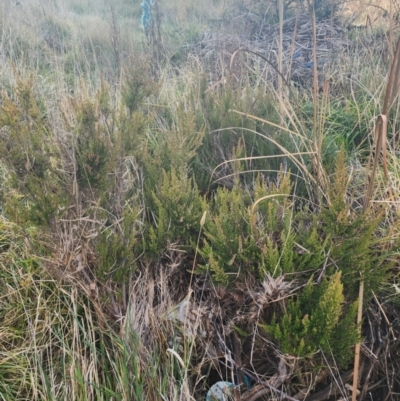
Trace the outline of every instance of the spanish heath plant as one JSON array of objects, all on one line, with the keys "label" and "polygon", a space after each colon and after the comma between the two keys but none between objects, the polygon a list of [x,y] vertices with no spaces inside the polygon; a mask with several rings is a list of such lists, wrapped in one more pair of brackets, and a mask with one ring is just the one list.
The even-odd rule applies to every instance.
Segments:
[{"label": "spanish heath plant", "polygon": [[[281,319],[275,318],[271,324],[262,326],[278,341],[283,352],[300,357],[312,357],[321,350],[327,355],[334,355],[335,360],[342,366],[346,367],[353,356],[352,347],[358,339],[358,333],[355,321],[357,310],[355,304],[347,310],[344,306],[345,299],[341,279],[341,272],[337,272],[329,278],[325,278],[320,284],[314,284],[312,277],[301,293],[296,299],[292,299],[288,302],[286,311]],[[341,321],[345,321],[348,325],[344,331]]]}]

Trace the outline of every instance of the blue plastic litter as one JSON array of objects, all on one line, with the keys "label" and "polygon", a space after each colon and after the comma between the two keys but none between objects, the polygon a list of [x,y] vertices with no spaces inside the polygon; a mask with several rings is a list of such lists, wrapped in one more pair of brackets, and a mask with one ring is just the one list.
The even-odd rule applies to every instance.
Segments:
[{"label": "blue plastic litter", "polygon": [[246,375],[243,376],[243,377],[245,384],[248,390],[249,389],[252,387],[250,380],[250,378]]},{"label": "blue plastic litter", "polygon": [[216,383],[212,386],[208,392],[206,397],[206,401],[228,401],[232,399],[234,387],[235,387],[233,383],[224,381],[221,381]]},{"label": "blue plastic litter", "polygon": [[299,51],[295,53],[292,57],[293,60],[299,58],[301,55],[302,54],[301,51]]},{"label": "blue plastic litter", "polygon": [[310,62],[308,62],[308,63],[303,66],[307,68],[312,68],[314,66],[314,62],[312,61]]}]

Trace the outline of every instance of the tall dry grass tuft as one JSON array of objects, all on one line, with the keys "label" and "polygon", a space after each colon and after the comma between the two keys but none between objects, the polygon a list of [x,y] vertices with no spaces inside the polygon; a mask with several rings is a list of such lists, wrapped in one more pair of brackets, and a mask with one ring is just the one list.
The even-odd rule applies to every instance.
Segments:
[{"label": "tall dry grass tuft", "polygon": [[[395,55],[391,67],[382,110],[382,113],[378,116],[375,127],[374,144],[373,150],[371,153],[369,166],[372,160],[372,171],[367,175],[368,179],[364,201],[364,211],[367,211],[373,198],[373,190],[379,161],[382,155],[382,162],[384,174],[388,187],[389,203],[395,202],[394,195],[388,172],[387,145],[388,120],[390,110],[398,96],[400,88],[400,40],[398,40]],[[355,356],[353,379],[353,384],[352,401],[355,401],[357,397],[357,390],[359,378],[359,367],[361,343],[356,343]],[[357,319],[357,323],[361,325],[363,308],[364,282],[361,278],[359,290],[359,303]]]}]

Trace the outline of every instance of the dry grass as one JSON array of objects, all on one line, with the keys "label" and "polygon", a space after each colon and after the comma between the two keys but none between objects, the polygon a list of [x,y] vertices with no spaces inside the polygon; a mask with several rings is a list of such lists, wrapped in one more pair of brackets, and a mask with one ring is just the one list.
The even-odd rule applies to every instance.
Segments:
[{"label": "dry grass", "polygon": [[[339,372],[334,366],[314,372],[306,371],[300,360],[282,353],[259,329],[262,314],[282,313],[288,299],[302,289],[294,279],[284,275],[267,276],[260,282],[249,280],[229,289],[187,272],[186,253],[172,242],[161,257],[151,262],[138,256],[136,270],[118,289],[111,281],[101,288],[92,276],[80,278],[76,273],[83,259],[88,266],[97,258],[83,238],[93,236],[109,222],[95,215],[92,222],[85,220],[86,209],[74,216],[59,223],[51,238],[43,237],[36,244],[51,245],[52,256],[37,258],[30,239],[38,235],[33,226],[26,231],[2,218],[0,224],[0,399],[7,400],[188,400],[204,399],[209,386],[221,379],[238,382],[236,398],[251,401],[262,399],[304,399],[304,393],[318,389],[310,399],[324,399],[329,380],[341,374],[342,381],[350,381],[351,372]],[[398,160],[398,65],[388,85],[392,45],[397,35],[393,18],[389,29],[379,7],[360,7],[360,2],[350,2],[347,7],[355,23],[368,25],[368,29],[383,26],[384,34],[348,32],[339,22],[316,22],[308,15],[300,15],[269,27],[257,12],[253,2],[172,0],[160,3],[166,59],[158,64],[161,86],[159,96],[145,104],[146,112],[154,117],[154,125],[146,131],[147,146],[155,148],[160,137],[169,133],[181,110],[202,109],[202,95],[223,93],[225,88],[233,88],[236,99],[255,101],[262,94],[280,116],[280,122],[256,115],[252,108],[226,111],[247,121],[251,120],[259,129],[244,129],[280,149],[281,154],[268,154],[257,158],[285,158],[298,169],[292,174],[297,185],[306,185],[307,207],[316,210],[330,204],[329,187],[332,171],[326,164],[326,118],[334,101],[351,101],[360,121],[370,121],[370,133],[349,157],[348,203],[360,211],[362,196],[370,209],[385,208],[386,217],[377,232],[383,254],[390,253],[392,269],[390,280],[365,315],[371,327],[361,348],[365,367],[361,390],[365,394],[384,377],[386,385],[398,386],[391,374],[396,371],[397,343],[388,341],[386,353],[372,341],[377,336],[383,336],[398,316],[398,272],[399,214],[400,166]],[[5,93],[16,85],[16,70],[23,79],[35,75],[35,93],[47,104],[48,120],[57,125],[61,119],[57,107],[61,99],[67,114],[71,96],[81,91],[90,97],[103,79],[110,83],[115,103],[119,103],[121,70],[145,41],[140,25],[140,8],[133,10],[123,1],[115,2],[114,15],[109,1],[21,1],[19,5],[9,0],[0,5],[0,86]],[[250,164],[256,159],[248,155],[236,159],[231,150],[221,149],[222,161],[211,174],[216,183],[232,182],[231,176],[247,173],[231,166],[239,162]],[[368,173],[365,157],[375,142],[373,165],[366,194],[362,180]],[[386,86],[389,93],[373,138],[374,119],[380,112]],[[301,106],[312,104],[312,116],[304,116]],[[183,54],[180,63],[167,61],[180,50]],[[388,363],[380,365],[372,356],[384,354]],[[391,104],[391,125],[385,125],[382,115],[388,117]],[[132,180],[143,198],[141,180]],[[263,171],[268,179],[274,180],[277,172]],[[186,38],[201,38],[187,48]],[[251,379],[254,388],[246,388],[245,375]],[[141,172],[126,169],[125,178]],[[205,75],[208,87],[203,89],[199,82]],[[379,166],[381,150],[384,162],[382,172]],[[140,225],[146,222],[142,212],[138,217]],[[249,207],[254,211],[263,198]],[[235,132],[238,126],[220,129]],[[74,159],[65,147],[65,158]],[[101,209],[93,198],[92,208]],[[386,195],[389,182],[392,196]],[[240,327],[248,327],[247,337]],[[196,264],[197,252],[190,267]],[[134,159],[126,160],[136,167]],[[60,266],[67,269],[60,275]]]}]

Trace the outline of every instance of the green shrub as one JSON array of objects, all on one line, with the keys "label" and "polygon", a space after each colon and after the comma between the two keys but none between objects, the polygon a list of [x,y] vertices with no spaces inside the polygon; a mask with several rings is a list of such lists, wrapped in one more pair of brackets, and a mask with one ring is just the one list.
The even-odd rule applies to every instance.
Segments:
[{"label": "green shrub", "polygon": [[[134,185],[139,181],[133,156],[139,146],[135,140],[143,134],[143,129],[148,120],[139,109],[132,114],[123,109],[119,111],[112,105],[107,87],[104,83],[91,100],[85,91],[69,102],[64,102],[60,109],[61,119],[57,121],[62,127],[63,135],[57,135],[61,128],[52,126],[46,117],[46,112],[35,98],[32,79],[25,83],[19,79],[12,99],[3,94],[3,102],[0,112],[0,126],[4,133],[0,139],[0,154],[11,177],[5,184],[9,190],[4,199],[6,213],[14,222],[38,225],[46,237],[57,239],[60,234],[60,222],[73,221],[76,232],[85,232],[88,220],[103,228],[98,236],[90,234],[89,248],[101,258],[96,267],[99,279],[122,281],[133,270],[134,248],[141,236],[137,223],[141,218],[141,201],[138,195],[140,187]],[[37,245],[37,250],[48,252],[54,245],[51,240],[45,245],[50,249],[44,250],[42,245]],[[61,254],[75,250],[65,248]]]},{"label": "green shrub", "polygon": [[108,173],[110,169],[110,165],[112,153],[112,143],[105,125],[100,124],[100,111],[97,107],[97,103],[85,98],[76,105],[76,110],[77,125],[75,130],[77,161],[77,180],[79,185],[84,188],[89,187],[98,190],[104,190],[106,186]]},{"label": "green shrub", "polygon": [[[289,301],[285,312],[281,319],[274,318],[271,324],[261,326],[278,341],[283,352],[301,357],[310,357],[321,349],[329,358],[332,354],[339,366],[346,367],[353,355],[352,347],[358,339],[358,333],[355,321],[357,310],[356,302],[347,310],[344,306],[343,284],[341,282],[341,272],[337,272],[328,279],[326,278],[319,284],[314,284],[312,278],[307,284],[299,296]],[[343,321],[347,325],[344,330]]]},{"label": "green shrub", "polygon": [[131,114],[141,106],[144,100],[158,93],[160,86],[151,74],[151,64],[149,59],[143,58],[136,54],[136,59],[130,62],[124,73],[124,79],[122,85],[122,99],[125,105]]},{"label": "green shrub", "polygon": [[372,295],[371,291],[378,289],[385,277],[388,266],[382,266],[380,253],[373,248],[376,239],[374,234],[383,218],[382,212],[369,211],[365,212],[354,209],[346,199],[349,182],[346,166],[346,162],[343,148],[337,158],[334,178],[329,190],[329,205],[321,211],[322,228],[329,237],[330,245],[330,258],[333,262],[332,270],[339,268],[342,272],[342,278],[347,296],[351,299],[356,299],[358,292],[358,285],[362,277],[364,278],[365,296],[368,297]]},{"label": "green shrub", "polygon": [[135,270],[136,252],[139,246],[140,236],[140,211],[138,207],[132,210],[127,203],[124,208],[122,219],[119,224],[115,224],[102,231],[96,248],[99,257],[96,275],[101,282],[104,282],[111,279],[119,283],[123,283]]},{"label": "green shrub", "polygon": [[246,205],[243,192],[239,186],[237,184],[231,191],[226,188],[218,188],[208,212],[208,217],[204,229],[205,238],[203,247],[199,251],[208,264],[202,269],[209,269],[214,279],[219,282],[226,284],[232,279],[236,279],[239,274],[243,276],[256,273],[256,260],[259,259],[259,250],[251,234],[249,205]]},{"label": "green shrub", "polygon": [[149,233],[147,244],[151,257],[159,258],[169,244],[174,244],[179,247],[185,247],[186,250],[191,248],[197,239],[200,228],[200,222],[203,212],[202,199],[193,180],[187,176],[187,172],[183,169],[179,170],[172,168],[169,172],[163,171],[162,175],[156,188],[153,192],[153,202],[156,206],[154,216],[154,224],[149,227]]},{"label": "green shrub", "polygon": [[[201,269],[209,269],[215,280],[226,284],[231,280],[253,275],[261,279],[267,274],[280,274],[294,271],[294,234],[292,224],[291,203],[288,199],[292,188],[288,175],[281,173],[278,178],[279,184],[268,184],[259,177],[255,182],[252,191],[248,193],[240,186],[240,180],[236,177],[233,189],[218,188],[212,200],[208,206],[208,218],[204,227],[204,246],[199,251],[208,264]],[[252,211],[252,203],[257,201],[257,207]]]},{"label": "green shrub", "polygon": [[6,211],[17,221],[21,223],[28,221],[41,225],[47,225],[51,223],[53,216],[58,214],[59,210],[65,206],[67,195],[62,186],[59,170],[59,152],[52,139],[52,133],[45,114],[41,109],[33,94],[33,76],[25,83],[18,77],[13,99],[2,93],[2,105],[0,109],[0,127],[4,130],[0,140],[0,155],[6,166],[11,178],[11,186],[16,191],[10,191],[6,196]]}]

